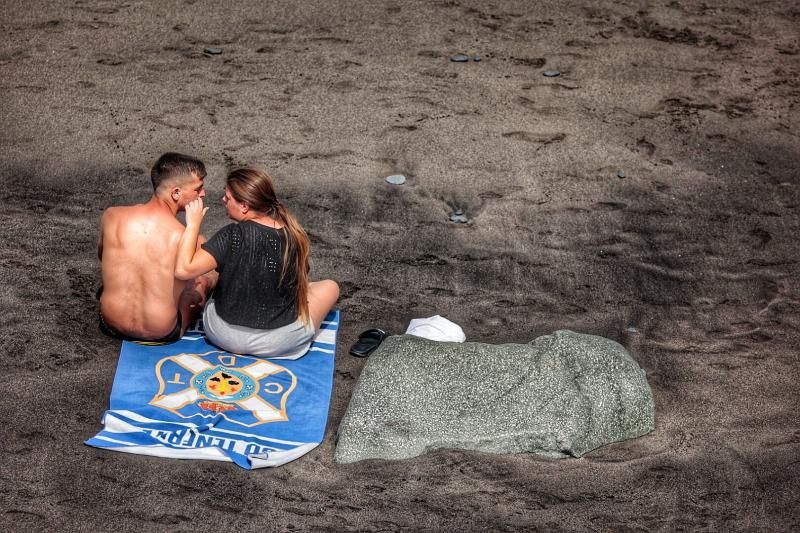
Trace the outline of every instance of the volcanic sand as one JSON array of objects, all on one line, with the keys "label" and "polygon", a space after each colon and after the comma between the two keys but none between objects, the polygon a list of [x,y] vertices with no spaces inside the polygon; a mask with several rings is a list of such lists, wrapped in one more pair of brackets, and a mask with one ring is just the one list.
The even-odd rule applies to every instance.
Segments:
[{"label": "volcanic sand", "polygon": [[[782,1],[638,2],[386,1],[340,2],[91,1],[2,3],[0,148],[2,351],[0,530],[100,531],[299,530],[787,531],[800,527],[800,431],[798,403],[800,305],[798,191],[800,152],[800,9]],[[278,469],[248,472],[226,463],[168,460],[97,450],[81,444],[98,430],[111,388],[120,343],[98,333],[94,292],[100,282],[96,246],[98,218],[107,206],[143,202],[150,196],[149,167],[161,153],[172,150],[197,155],[207,163],[210,210],[203,232],[210,234],[227,223],[219,200],[226,169],[257,162],[273,173],[279,194],[311,233],[313,277],[340,281],[342,321],[329,423],[324,443],[305,457]],[[335,432],[365,361],[346,354],[358,333],[371,326],[401,333],[411,318],[441,314],[463,326],[469,341],[524,342],[561,328],[602,335],[621,342],[646,371],[656,402],[656,431],[644,437],[598,449],[581,459],[549,460],[531,455],[495,455],[446,449],[410,460],[334,464]],[[408,178],[403,186],[388,185],[382,178],[399,172]],[[450,63],[455,53],[481,56],[481,62]],[[447,219],[458,208],[470,222],[456,225]],[[220,56],[203,54],[208,45],[224,49]],[[561,77],[543,77],[543,70],[560,70]]]}]

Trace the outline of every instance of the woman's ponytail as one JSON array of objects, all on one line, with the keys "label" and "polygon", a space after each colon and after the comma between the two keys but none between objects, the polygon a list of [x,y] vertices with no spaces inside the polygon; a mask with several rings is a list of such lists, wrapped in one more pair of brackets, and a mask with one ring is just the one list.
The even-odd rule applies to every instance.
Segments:
[{"label": "woman's ponytail", "polygon": [[308,307],[309,266],[310,240],[306,232],[295,218],[280,202],[276,202],[274,209],[278,219],[285,227],[287,238],[287,245],[284,251],[283,265],[280,282],[284,282],[287,272],[294,271],[295,275],[295,298],[298,316],[306,324],[311,324],[311,320]]}]

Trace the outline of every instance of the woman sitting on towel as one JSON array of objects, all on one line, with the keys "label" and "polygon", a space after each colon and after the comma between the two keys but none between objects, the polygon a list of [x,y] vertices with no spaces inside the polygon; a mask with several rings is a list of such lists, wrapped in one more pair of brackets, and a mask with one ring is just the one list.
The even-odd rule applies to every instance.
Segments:
[{"label": "woman sitting on towel", "polygon": [[207,339],[229,352],[267,357],[298,358],[305,353],[322,321],[338,299],[339,288],[336,282],[329,280],[314,282],[309,281],[309,263],[310,241],[304,229],[276,197],[271,178],[262,169],[242,168],[233,171],[227,176],[224,199],[228,217],[237,222],[224,227],[198,249],[197,243],[201,222],[208,209],[200,197],[186,206],[186,229],[179,244],[175,275],[177,279],[187,280],[216,269],[219,274],[219,280],[205,308],[203,317]]}]

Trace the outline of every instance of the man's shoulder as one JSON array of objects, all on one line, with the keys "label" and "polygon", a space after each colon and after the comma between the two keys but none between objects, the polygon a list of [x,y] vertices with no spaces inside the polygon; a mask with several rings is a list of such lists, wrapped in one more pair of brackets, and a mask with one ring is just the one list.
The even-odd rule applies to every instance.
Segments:
[{"label": "man's shoulder", "polygon": [[113,206],[105,209],[102,214],[101,218],[101,222],[103,225],[107,225],[116,221],[125,216],[126,211],[129,209],[129,206]]},{"label": "man's shoulder", "polygon": [[162,213],[156,214],[154,218],[159,229],[159,232],[164,239],[171,243],[171,246],[177,246],[180,239],[186,229],[184,224],[172,215]]},{"label": "man's shoulder", "polygon": [[112,206],[105,209],[103,213],[103,218],[112,218],[130,216],[136,216],[134,215],[142,210],[144,204],[135,204],[137,205],[123,206]]},{"label": "man's shoulder", "polygon": [[105,210],[102,216],[103,224],[122,224],[120,225],[140,224],[144,223],[150,225],[154,223],[159,226],[162,232],[175,232],[182,233],[185,227],[176,217],[162,211],[150,209],[146,204],[138,204],[129,206],[120,206],[110,207]]}]

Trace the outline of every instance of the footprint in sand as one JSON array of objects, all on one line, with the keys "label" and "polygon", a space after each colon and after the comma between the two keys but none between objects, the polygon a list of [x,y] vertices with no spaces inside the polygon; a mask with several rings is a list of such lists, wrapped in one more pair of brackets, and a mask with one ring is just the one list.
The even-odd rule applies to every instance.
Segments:
[{"label": "footprint in sand", "polygon": [[566,138],[566,133],[550,133],[540,134],[524,131],[514,131],[510,132],[502,133],[502,137],[541,145],[536,149],[540,149],[551,144],[563,142]]}]

